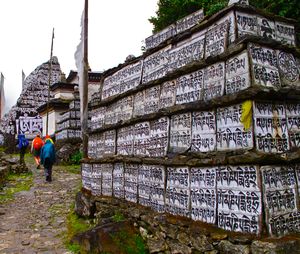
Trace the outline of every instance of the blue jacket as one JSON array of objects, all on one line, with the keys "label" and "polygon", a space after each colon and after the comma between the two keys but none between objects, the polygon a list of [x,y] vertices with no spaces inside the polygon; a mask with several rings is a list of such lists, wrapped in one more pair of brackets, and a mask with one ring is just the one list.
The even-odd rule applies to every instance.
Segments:
[{"label": "blue jacket", "polygon": [[29,143],[24,134],[18,134],[18,143],[17,141],[18,145],[18,148],[20,149],[24,148],[22,149],[26,149],[29,144]]},{"label": "blue jacket", "polygon": [[53,164],[56,160],[56,154],[54,145],[53,145],[49,139],[48,138],[45,143],[41,149],[40,157],[41,161],[41,163],[44,165],[47,158],[49,161],[49,163]]}]

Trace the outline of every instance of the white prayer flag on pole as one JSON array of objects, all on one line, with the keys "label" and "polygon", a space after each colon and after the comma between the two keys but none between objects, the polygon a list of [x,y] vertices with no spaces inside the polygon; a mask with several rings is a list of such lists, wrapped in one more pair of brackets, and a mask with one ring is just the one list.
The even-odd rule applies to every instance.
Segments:
[{"label": "white prayer flag on pole", "polygon": [[87,132],[88,130],[88,0],[85,0],[84,10],[82,14],[81,21],[81,32],[80,41],[77,47],[75,54],[75,64],[76,64],[79,81],[80,103],[81,122],[81,126],[83,145],[83,158],[88,158],[87,154],[88,136]]}]

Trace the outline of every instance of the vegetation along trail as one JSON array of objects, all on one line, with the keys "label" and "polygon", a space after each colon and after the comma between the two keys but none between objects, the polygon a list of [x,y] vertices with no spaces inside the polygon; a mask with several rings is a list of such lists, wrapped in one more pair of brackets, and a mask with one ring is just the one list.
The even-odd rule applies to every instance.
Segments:
[{"label": "vegetation along trail", "polygon": [[[73,209],[72,206],[74,202],[76,192],[79,188],[80,182],[79,165],[77,168],[69,166],[54,166],[53,171],[53,179],[52,183],[46,183],[43,174],[43,169],[36,169],[32,156],[27,156],[27,166],[31,169],[32,173],[22,175],[10,176],[7,187],[0,191],[0,254],[9,253],[70,253],[65,246],[66,238],[68,234],[67,219]],[[21,188],[12,197],[11,191]],[[72,171],[71,169],[77,169]]]}]

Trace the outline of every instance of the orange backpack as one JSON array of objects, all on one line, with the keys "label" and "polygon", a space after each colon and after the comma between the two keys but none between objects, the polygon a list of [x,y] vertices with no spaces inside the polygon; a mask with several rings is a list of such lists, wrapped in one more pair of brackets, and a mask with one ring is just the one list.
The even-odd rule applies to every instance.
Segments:
[{"label": "orange backpack", "polygon": [[37,137],[33,140],[33,148],[36,150],[40,150],[43,145],[43,142],[41,138]]}]

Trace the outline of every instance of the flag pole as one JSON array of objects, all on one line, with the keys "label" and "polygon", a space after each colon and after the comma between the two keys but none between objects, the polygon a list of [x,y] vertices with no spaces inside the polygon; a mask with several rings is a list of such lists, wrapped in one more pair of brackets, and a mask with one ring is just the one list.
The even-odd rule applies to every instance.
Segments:
[{"label": "flag pole", "polygon": [[49,67],[49,71],[48,88],[48,93],[47,104],[47,108],[46,125],[46,135],[48,135],[48,129],[49,113],[49,108],[50,92],[51,79],[52,71],[52,64],[53,48],[54,32],[54,27],[52,31],[51,49],[50,56]]},{"label": "flag pole", "polygon": [[83,93],[82,100],[83,100],[82,104],[83,108],[82,121],[82,128],[83,150],[83,158],[87,158],[88,156],[88,132],[87,134],[88,128],[88,71],[89,67],[88,62],[88,0],[85,0],[84,13],[84,32],[83,37],[84,41],[83,43],[84,47],[83,58],[83,87],[82,91]]}]

